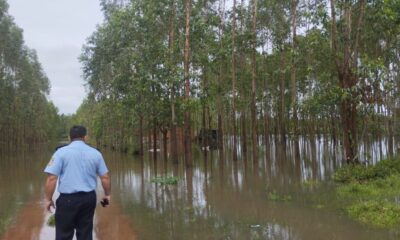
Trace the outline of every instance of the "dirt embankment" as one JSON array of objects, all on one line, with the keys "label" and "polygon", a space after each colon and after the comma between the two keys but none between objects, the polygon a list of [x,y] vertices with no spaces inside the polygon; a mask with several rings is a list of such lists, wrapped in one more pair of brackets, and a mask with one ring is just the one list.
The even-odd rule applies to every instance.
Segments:
[{"label": "dirt embankment", "polygon": [[40,234],[44,224],[45,213],[41,203],[38,199],[29,202],[25,204],[23,208],[19,211],[15,219],[11,225],[5,233],[0,239],[3,240],[40,240]]}]

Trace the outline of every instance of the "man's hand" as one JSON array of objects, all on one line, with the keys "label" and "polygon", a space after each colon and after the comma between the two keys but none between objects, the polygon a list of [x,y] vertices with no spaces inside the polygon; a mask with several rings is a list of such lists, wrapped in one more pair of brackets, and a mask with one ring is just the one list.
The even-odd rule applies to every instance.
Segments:
[{"label": "man's hand", "polygon": [[105,196],[103,197],[101,202],[100,202],[103,207],[107,207],[110,203],[111,199],[111,196],[109,195],[107,196]]},{"label": "man's hand", "polygon": [[46,205],[45,203],[46,210],[52,213],[52,208],[55,209],[55,205],[53,201],[54,200],[46,200]]},{"label": "man's hand", "polygon": [[58,178],[56,175],[48,174],[45,185],[45,189],[46,201],[45,206],[48,211],[51,212],[51,207],[55,208],[55,205],[52,199],[56,186]]}]

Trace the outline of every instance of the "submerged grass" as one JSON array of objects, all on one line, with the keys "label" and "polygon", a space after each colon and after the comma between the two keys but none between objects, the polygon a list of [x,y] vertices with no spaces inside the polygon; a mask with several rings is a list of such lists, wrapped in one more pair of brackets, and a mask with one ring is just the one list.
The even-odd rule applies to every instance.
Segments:
[{"label": "submerged grass", "polygon": [[151,180],[151,182],[158,183],[162,185],[174,185],[178,184],[178,183],[180,179],[179,177],[171,176],[167,176],[163,177],[156,177]]},{"label": "submerged grass", "polygon": [[347,214],[354,219],[362,223],[373,226],[383,228],[389,228],[398,229],[400,226],[400,204],[398,200],[400,197],[400,159],[393,159],[391,160],[383,160],[373,166],[350,165],[342,168],[337,171],[334,176],[334,180],[339,184],[336,190],[341,205]]},{"label": "submerged grass", "polygon": [[47,221],[47,225],[51,227],[55,227],[56,223],[55,216],[55,214],[52,214]]},{"label": "submerged grass", "polygon": [[288,202],[292,200],[292,197],[290,195],[286,195],[280,194],[275,191],[273,191],[268,194],[268,200],[273,201],[277,201]]}]

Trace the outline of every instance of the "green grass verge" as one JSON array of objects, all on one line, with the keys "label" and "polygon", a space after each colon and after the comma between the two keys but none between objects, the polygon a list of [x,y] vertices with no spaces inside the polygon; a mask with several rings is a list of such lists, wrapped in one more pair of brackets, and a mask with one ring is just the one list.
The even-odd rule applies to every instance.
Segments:
[{"label": "green grass verge", "polygon": [[350,166],[346,166],[338,170],[334,176],[334,180],[339,184],[336,189],[336,192],[342,207],[350,217],[362,223],[380,228],[399,229],[400,225],[400,158],[393,160],[384,160],[373,166],[364,167],[360,165]]}]

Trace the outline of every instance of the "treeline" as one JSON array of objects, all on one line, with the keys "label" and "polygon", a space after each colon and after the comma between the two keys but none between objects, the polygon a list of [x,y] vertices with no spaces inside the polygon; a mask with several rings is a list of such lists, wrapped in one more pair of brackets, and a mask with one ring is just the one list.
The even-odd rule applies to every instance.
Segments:
[{"label": "treeline", "polygon": [[170,153],[176,158],[178,143],[182,142],[186,158],[190,156],[190,142],[201,129],[218,129],[219,149],[227,146],[233,150],[234,160],[239,150],[252,153],[253,159],[257,159],[258,145],[269,146],[270,140],[279,141],[283,144],[301,135],[311,138],[323,136],[343,145],[346,162],[358,162],[358,141],[365,139],[387,136],[389,153],[393,151],[399,127],[398,120],[400,77],[399,73],[400,53],[400,2],[396,0],[351,1],[345,0],[275,0],[264,1],[254,0],[231,1],[219,0],[176,0],[120,1],[102,0],[102,4],[105,17],[105,21],[88,40],[84,48],[81,59],[90,94],[77,112],[76,119],[90,126],[93,135],[100,144],[124,151],[133,146],[142,152],[145,140],[156,147],[157,141],[170,144]]},{"label": "treeline", "polygon": [[23,31],[14,22],[12,17],[8,12],[8,3],[4,0],[0,0],[0,152],[21,149],[39,143],[46,142],[56,137],[58,133],[57,130],[59,122],[58,109],[45,97],[49,94],[50,86],[49,81],[44,72],[34,50],[30,49],[24,44]]}]

